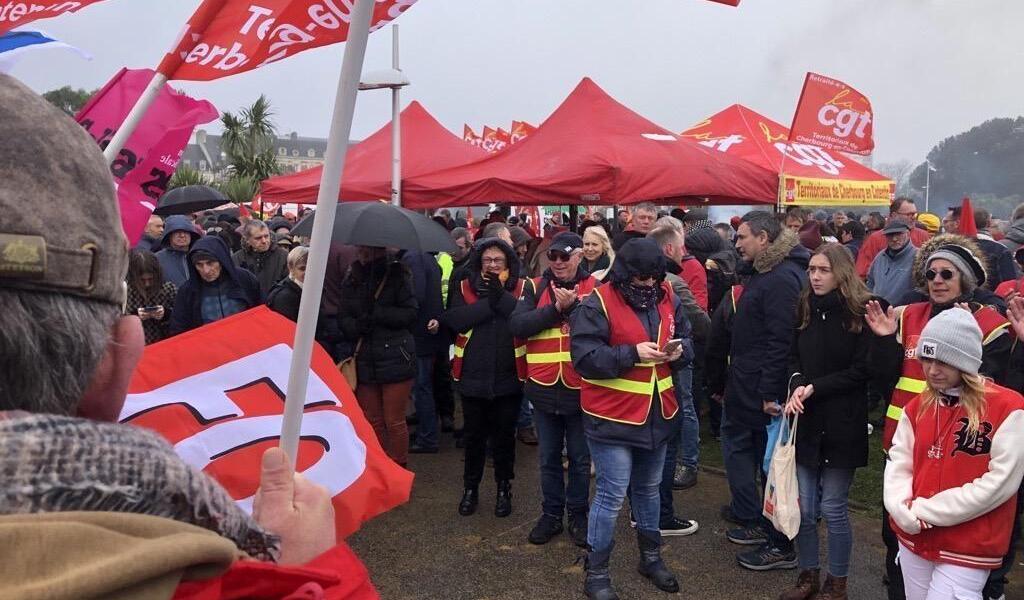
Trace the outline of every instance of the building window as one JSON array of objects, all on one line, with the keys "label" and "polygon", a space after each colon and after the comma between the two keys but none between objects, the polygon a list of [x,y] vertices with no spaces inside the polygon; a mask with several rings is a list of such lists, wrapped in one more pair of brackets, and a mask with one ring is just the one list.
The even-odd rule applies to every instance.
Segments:
[{"label": "building window", "polygon": [[284,156],[288,153],[287,152],[286,148],[282,147],[280,147],[278,151],[278,153],[280,156]]},{"label": "building window", "polygon": [[205,160],[200,160],[199,163],[199,169],[202,170],[206,170],[207,168],[207,164]]},{"label": "building window", "polygon": [[188,167],[191,165],[191,161],[188,159],[186,159],[183,161],[185,166]]},{"label": "building window", "polygon": [[314,149],[310,148],[307,152],[307,156],[310,158],[314,158],[316,157],[316,153]]}]

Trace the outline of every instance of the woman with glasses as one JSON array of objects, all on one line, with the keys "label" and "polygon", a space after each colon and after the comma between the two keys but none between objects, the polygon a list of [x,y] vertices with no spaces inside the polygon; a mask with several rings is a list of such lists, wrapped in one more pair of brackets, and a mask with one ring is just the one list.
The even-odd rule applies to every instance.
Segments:
[{"label": "woman with glasses", "polygon": [[140,249],[132,249],[129,254],[129,267],[127,275],[127,301],[124,314],[133,314],[138,316],[142,322],[146,345],[154,343],[167,338],[171,315],[178,289],[171,281],[165,281],[162,267],[156,256],[151,251]]},{"label": "woman with glasses", "polygon": [[[1007,331],[1009,324],[998,310],[977,301],[977,291],[987,278],[981,253],[974,241],[961,236],[947,234],[934,237],[917,252],[914,271],[915,285],[928,296],[928,300],[885,310],[876,302],[868,302],[867,322],[879,339],[872,361],[881,378],[895,384],[886,414],[882,449],[888,452],[904,409],[911,400],[926,388],[925,372],[915,348],[927,323],[937,315],[958,306],[969,310],[983,334],[982,362],[978,372],[1000,383],[1004,383],[1014,336]],[[896,563],[897,542],[886,518],[883,522],[883,538],[887,546],[887,567],[890,589],[902,589],[902,575]]]},{"label": "woman with glasses", "polygon": [[509,320],[529,280],[520,279],[520,262],[511,245],[497,237],[485,237],[477,242],[467,264],[449,284],[448,309],[441,315],[441,323],[456,334],[452,376],[463,403],[465,459],[464,468],[464,492],[458,506],[459,515],[470,516],[476,512],[479,501],[479,485],[483,479],[488,441],[492,452],[496,485],[495,517],[508,517],[512,511],[511,481],[514,477],[516,426],[522,399],[522,380],[526,375],[525,342],[515,339],[510,331]]}]

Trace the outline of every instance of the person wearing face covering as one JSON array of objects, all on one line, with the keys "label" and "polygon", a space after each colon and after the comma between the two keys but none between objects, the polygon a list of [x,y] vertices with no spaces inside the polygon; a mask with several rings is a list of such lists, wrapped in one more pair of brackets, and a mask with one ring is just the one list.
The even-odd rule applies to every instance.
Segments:
[{"label": "person wearing face covering", "polygon": [[673,385],[673,372],[687,366],[693,357],[690,324],[678,299],[665,279],[666,259],[661,249],[651,238],[630,239],[621,246],[606,283],[592,292],[570,316],[572,366],[582,378],[580,397],[585,435],[596,470],[596,490],[589,510],[585,591],[590,599],[613,600],[617,598],[610,581],[609,559],[614,546],[614,525],[630,485],[630,503],[635,520],[640,556],[638,570],[664,592],[679,592],[679,583],[660,557],[660,497],[659,490],[669,438],[678,434],[679,409]]}]

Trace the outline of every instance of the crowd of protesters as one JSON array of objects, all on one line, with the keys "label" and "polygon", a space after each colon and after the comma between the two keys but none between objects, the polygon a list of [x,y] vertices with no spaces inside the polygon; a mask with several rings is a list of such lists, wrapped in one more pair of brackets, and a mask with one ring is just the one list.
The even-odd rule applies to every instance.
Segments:
[{"label": "crowd of protesters", "polygon": [[[464,518],[477,514],[490,460],[497,519],[512,515],[517,443],[537,444],[542,502],[527,541],[542,546],[564,532],[585,552],[584,592],[591,599],[614,600],[612,567],[616,521],[625,504],[639,551],[638,571],[660,590],[674,594],[684,585],[661,557],[662,538],[701,532],[672,493],[698,485],[700,418],[721,443],[731,501],[720,509],[728,541],[745,547],[737,563],[753,571],[800,569],[793,586],[780,591],[782,600],[845,600],[854,545],[848,507],[854,472],[872,461],[885,462],[883,534],[890,599],[1001,599],[1019,535],[1024,469],[1024,353],[1017,340],[1024,338],[1024,206],[1003,233],[985,211],[951,207],[944,216],[919,214],[913,200],[900,198],[883,214],[752,211],[727,223],[712,224],[703,209],[664,211],[646,202],[618,211],[611,222],[594,212],[574,223],[558,212],[544,222],[496,210],[478,225],[445,208],[433,218],[449,232],[456,250],[441,254],[336,244],[331,248],[316,339],[339,362],[352,357],[358,378],[354,393],[388,456],[405,467],[411,454],[437,454],[443,434],[451,433],[464,453],[463,489],[451,508]],[[284,569],[316,563],[336,545],[327,493],[292,474],[281,451],[268,450],[263,465],[261,507],[253,518],[241,511],[215,482],[185,466],[168,445],[139,430],[114,424],[142,347],[265,304],[288,319],[297,319],[309,249],[290,234],[297,215],[283,214],[266,222],[226,212],[151,218],[136,249],[125,249],[107,167],[88,135],[11,79],[0,78],[0,113],[40,157],[60,151],[74,169],[40,159],[29,169],[7,169],[0,233],[16,237],[21,258],[52,245],[42,277],[25,269],[0,269],[0,352],[7,360],[0,384],[6,398],[0,426],[9,449],[4,474],[17,480],[0,494],[4,514],[30,513],[22,527],[47,525],[54,512],[77,511],[70,520],[115,531],[148,527],[151,537],[194,534],[196,548],[207,547],[231,570],[239,551]],[[774,528],[762,510],[772,431],[797,414],[796,471],[801,521],[794,540]],[[87,450],[94,481],[65,461],[21,460]],[[146,522],[97,523],[91,512],[138,513]],[[22,220],[17,205],[30,193],[41,219]],[[73,194],[89,208],[71,215],[63,201]],[[881,436],[884,456],[869,455],[869,436]],[[98,252],[57,251],[88,239]],[[868,419],[875,402],[884,415],[875,434]],[[62,539],[55,534],[39,552],[61,552]],[[825,560],[819,557],[819,520],[827,533]]]}]

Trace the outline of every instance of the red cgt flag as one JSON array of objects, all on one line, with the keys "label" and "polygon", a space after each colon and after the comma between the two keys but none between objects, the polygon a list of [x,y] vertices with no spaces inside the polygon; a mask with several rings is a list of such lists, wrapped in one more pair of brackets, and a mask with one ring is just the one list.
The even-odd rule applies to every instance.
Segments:
[{"label": "red cgt flag", "polygon": [[[166,55],[158,70],[172,80],[212,80],[251,70],[309,49],[347,40],[354,0],[265,0],[257,5],[247,0],[204,0],[189,20],[174,50]],[[375,0],[371,32],[396,18],[417,0]]]},{"label": "red cgt flag", "polygon": [[[147,347],[134,375],[120,419],[126,423],[153,429],[169,440],[178,454],[188,463],[215,478],[243,508],[250,511],[259,482],[261,456],[266,449],[279,443],[295,323],[262,306]],[[326,487],[334,498],[337,534],[342,538],[357,530],[361,523],[407,501],[414,476],[387,458],[350,390],[328,354],[318,346],[314,346],[296,468],[308,479]]]},{"label": "red cgt flag", "polygon": [[481,146],[483,141],[481,136],[477,135],[473,130],[468,124],[464,124],[464,130],[463,139],[468,143],[474,146]]},{"label": "red cgt flag", "polygon": [[510,141],[512,145],[524,139],[536,131],[536,127],[524,121],[513,121],[510,134]]},{"label": "red cgt flag", "polygon": [[80,0],[72,2],[59,0],[28,2],[16,0],[7,0],[0,3],[0,35],[14,28],[37,20],[55,17],[67,13],[75,12],[90,5],[97,3],[102,0]]},{"label": "red cgt flag", "polygon": [[863,155],[870,154],[874,147],[873,136],[873,114],[870,102],[863,94],[841,81],[813,73],[808,73],[798,102],[790,132],[789,141],[814,145],[830,150]]}]

